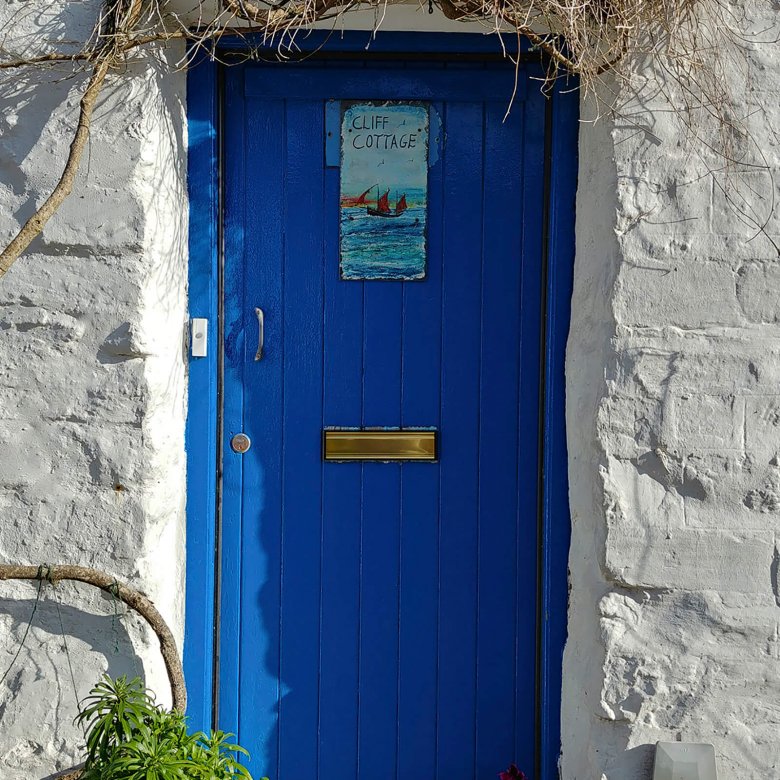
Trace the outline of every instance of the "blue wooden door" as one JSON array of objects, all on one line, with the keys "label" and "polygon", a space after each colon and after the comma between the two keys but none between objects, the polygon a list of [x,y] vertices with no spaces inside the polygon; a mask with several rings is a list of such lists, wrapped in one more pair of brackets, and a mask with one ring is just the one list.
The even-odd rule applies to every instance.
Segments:
[{"label": "blue wooden door", "polygon": [[[332,61],[284,66],[248,65],[226,69],[224,203],[225,260],[222,572],[218,721],[251,750],[251,771],[277,780],[489,780],[513,761],[533,777],[535,762],[539,465],[545,103],[537,87],[527,88],[522,71],[511,113],[504,117],[515,82],[514,67],[483,62]],[[329,120],[335,100],[421,100],[430,104],[432,120],[427,238],[428,272],[424,282],[342,281],[339,276],[339,167],[326,152],[335,128]],[[435,427],[441,437],[436,463],[325,463],[321,443],[323,428],[338,427]],[[244,455],[231,451],[230,438],[243,431],[253,444]],[[257,362],[258,308],[264,311],[264,356]]]}]

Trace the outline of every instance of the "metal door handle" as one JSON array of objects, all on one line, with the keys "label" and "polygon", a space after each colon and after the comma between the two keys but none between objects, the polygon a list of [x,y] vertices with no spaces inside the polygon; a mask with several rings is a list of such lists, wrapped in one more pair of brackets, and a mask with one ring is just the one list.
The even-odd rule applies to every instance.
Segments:
[{"label": "metal door handle", "polygon": [[254,359],[255,361],[259,361],[263,358],[264,342],[264,314],[262,308],[255,308],[255,312],[258,320],[258,344],[256,353]]}]

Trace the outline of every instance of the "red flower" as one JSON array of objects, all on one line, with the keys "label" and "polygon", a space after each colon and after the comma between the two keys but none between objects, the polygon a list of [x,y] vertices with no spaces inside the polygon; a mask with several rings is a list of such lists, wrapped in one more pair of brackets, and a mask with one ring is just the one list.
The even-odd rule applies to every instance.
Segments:
[{"label": "red flower", "polygon": [[500,772],[498,776],[500,780],[527,780],[526,775],[521,771],[518,768],[515,764],[511,764],[507,770],[503,772]]}]

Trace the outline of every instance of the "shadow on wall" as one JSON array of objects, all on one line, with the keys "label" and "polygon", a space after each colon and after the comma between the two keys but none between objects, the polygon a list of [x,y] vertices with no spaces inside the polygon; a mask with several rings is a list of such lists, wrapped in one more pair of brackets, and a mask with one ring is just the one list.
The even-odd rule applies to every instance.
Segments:
[{"label": "shadow on wall", "polygon": [[[90,258],[143,252],[145,242],[160,247],[176,247],[176,261],[180,261],[179,249],[186,243],[186,228],[164,212],[157,225],[150,217],[143,225],[139,211],[151,197],[173,211],[182,203],[186,189],[186,140],[184,136],[184,108],[179,85],[161,86],[165,82],[184,81],[179,64],[182,48],[174,46],[157,53],[140,50],[124,72],[109,77],[99,95],[91,125],[90,141],[79,168],[74,189],[51,224],[32,242],[27,253]],[[65,165],[79,114],[78,104],[91,71],[88,66],[67,64],[0,71],[0,181],[9,190],[6,218],[12,216],[11,229],[24,224],[53,189]],[[39,30],[42,39],[69,40],[66,13],[64,19]],[[155,189],[145,193],[127,186],[139,163],[144,168],[142,178]],[[58,45],[57,50],[68,51],[74,46]],[[146,156],[138,150],[147,143]],[[8,36],[13,46],[13,29]]]},{"label": "shadow on wall", "polygon": [[642,744],[624,751],[612,766],[613,776],[617,778],[622,777],[651,778],[653,771],[655,751],[655,744]]},{"label": "shadow on wall", "polygon": [[[0,76],[0,156],[0,182],[8,187],[12,194],[6,204],[14,228],[24,224],[54,188],[65,166],[79,114],[78,104],[90,74],[88,67],[58,66],[44,69],[35,67],[11,71]],[[131,127],[112,152],[118,156],[113,166],[106,164],[113,138],[102,138],[112,112],[130,114],[144,103],[141,88],[135,87],[132,76],[138,73],[112,78],[100,93],[93,117],[90,142],[80,165],[73,192],[60,209],[59,229],[50,226],[34,239],[26,253],[86,257],[102,254],[118,254],[128,249],[141,249],[131,216],[123,233],[115,223],[132,195],[122,187],[133,167],[138,144]],[[90,229],[80,231],[75,215]],[[110,211],[114,201],[117,213]]]},{"label": "shadow on wall", "polygon": [[[60,614],[69,652],[74,655],[74,642],[83,643],[80,655],[85,650],[105,657],[105,663],[102,668],[96,664],[93,675],[95,683],[104,672],[114,678],[124,675],[145,679],[143,662],[136,653],[123,619],[124,605],[120,605],[120,614],[95,614],[61,602],[58,611],[51,595],[47,600],[45,596],[41,599],[30,626],[52,635],[50,656],[56,667],[61,663],[63,676],[68,675],[67,660],[61,635]],[[9,632],[19,636],[29,621],[35,605],[35,599],[24,600],[0,598],[0,614],[10,616],[15,624]],[[89,677],[89,671],[81,667],[75,670],[82,678]],[[8,690],[15,693],[12,674],[7,681]],[[5,708],[0,700],[0,727]],[[18,645],[8,648],[15,653]],[[15,664],[24,663],[22,656]],[[79,695],[83,697],[87,691],[79,691]],[[6,670],[2,667],[0,673]]]},{"label": "shadow on wall", "polygon": [[[13,725],[3,720],[18,717],[18,705],[13,707],[14,699],[24,695],[25,679],[23,672],[32,668],[35,678],[52,678],[44,681],[46,689],[50,684],[52,708],[61,703],[64,714],[74,718],[77,713],[76,697],[71,685],[68,653],[73,667],[79,698],[83,698],[104,672],[113,678],[124,675],[146,679],[143,663],[137,654],[123,620],[124,607],[115,615],[109,602],[107,614],[97,614],[60,602],[58,611],[53,595],[45,589],[35,610],[35,599],[0,598],[0,615],[11,618],[0,669],[0,675],[4,674],[17,650],[28,623],[32,626],[24,650],[16,661],[0,693],[0,733]],[[51,665],[48,671],[40,662],[41,649],[45,652]],[[52,780],[61,774],[61,769],[42,779]],[[63,627],[68,650],[66,655],[62,632]],[[67,747],[80,750],[81,744]]]},{"label": "shadow on wall", "polygon": [[[0,137],[6,162],[2,167],[2,180],[19,196],[27,194],[27,180],[21,168],[14,164],[26,160],[33,147],[40,142],[43,130],[57,108],[62,104],[73,87],[73,67],[69,64],[62,64],[49,68],[26,68],[5,70],[0,81]],[[95,23],[95,11],[91,3],[75,4],[59,12],[41,13],[36,16],[35,29],[35,41],[54,43],[59,51],[70,52],[81,48]],[[30,48],[30,33],[24,18],[10,18],[4,22],[4,50],[16,57],[16,48],[22,53]]]}]

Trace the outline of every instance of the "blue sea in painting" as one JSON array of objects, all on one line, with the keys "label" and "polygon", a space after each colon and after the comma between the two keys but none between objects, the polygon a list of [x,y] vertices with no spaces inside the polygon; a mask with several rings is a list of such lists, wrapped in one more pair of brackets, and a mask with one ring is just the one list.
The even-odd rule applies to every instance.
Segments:
[{"label": "blue sea in painting", "polygon": [[342,103],[340,191],[340,276],[347,280],[420,280],[426,275],[427,165],[429,118],[427,105],[412,103],[376,102]]},{"label": "blue sea in painting", "polygon": [[353,280],[364,279],[411,280],[425,278],[426,234],[427,207],[424,201],[426,192],[421,189],[410,189],[405,192],[410,206],[401,216],[389,218],[369,215],[365,206],[341,207],[341,275],[343,279]]}]

